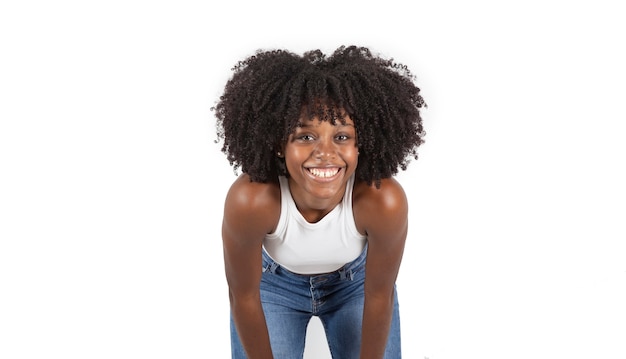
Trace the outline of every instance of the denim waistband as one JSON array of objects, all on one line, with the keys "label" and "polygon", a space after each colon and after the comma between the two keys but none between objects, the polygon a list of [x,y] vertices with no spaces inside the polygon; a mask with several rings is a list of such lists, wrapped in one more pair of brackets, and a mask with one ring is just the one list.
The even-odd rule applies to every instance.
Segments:
[{"label": "denim waistband", "polygon": [[366,244],[362,252],[357,258],[338,269],[329,273],[311,274],[300,274],[292,272],[283,267],[269,256],[264,249],[262,250],[263,260],[263,272],[277,273],[275,272],[280,267],[280,273],[288,276],[297,280],[310,281],[311,278],[322,277],[330,277],[337,276],[340,280],[348,279],[352,280],[354,271],[355,272],[361,267],[365,265],[368,246]]}]

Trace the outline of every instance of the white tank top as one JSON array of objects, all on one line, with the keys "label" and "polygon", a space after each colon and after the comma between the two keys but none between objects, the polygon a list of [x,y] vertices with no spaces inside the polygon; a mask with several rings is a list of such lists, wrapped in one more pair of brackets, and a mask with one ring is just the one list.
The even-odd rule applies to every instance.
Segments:
[{"label": "white tank top", "polygon": [[352,208],[352,192],[354,184],[354,174],[348,181],[343,199],[335,208],[319,221],[315,223],[308,223],[297,208],[290,192],[287,178],[279,177],[281,192],[281,212],[275,233],[267,234],[262,245],[269,256],[280,265],[292,272],[300,274],[316,274],[332,272],[357,258],[365,248],[367,237],[359,233],[355,224]]}]

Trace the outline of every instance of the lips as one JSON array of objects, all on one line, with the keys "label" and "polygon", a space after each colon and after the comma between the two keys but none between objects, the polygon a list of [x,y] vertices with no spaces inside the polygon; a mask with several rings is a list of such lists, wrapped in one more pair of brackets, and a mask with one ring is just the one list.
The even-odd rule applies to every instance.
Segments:
[{"label": "lips", "polygon": [[331,178],[338,174],[341,169],[340,167],[331,167],[319,168],[315,167],[317,168],[307,168],[308,172],[314,176],[314,177],[327,179],[325,178]]}]

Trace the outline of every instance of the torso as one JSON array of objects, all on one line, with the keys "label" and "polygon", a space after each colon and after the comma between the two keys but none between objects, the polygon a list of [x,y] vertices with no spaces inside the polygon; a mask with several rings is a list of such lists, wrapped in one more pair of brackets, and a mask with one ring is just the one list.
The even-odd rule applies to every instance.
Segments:
[{"label": "torso", "polygon": [[[245,226],[246,232],[270,234],[276,231],[281,212],[281,191],[278,181],[263,183],[251,182],[248,176],[244,174],[237,179],[231,189],[234,212],[228,218],[232,218],[230,225],[237,226]],[[368,230],[374,226],[386,226],[385,222],[380,224],[380,207],[389,202],[402,199],[400,195],[401,187],[394,179],[383,179],[380,190],[360,180],[355,181],[352,193],[352,210],[357,233],[368,236]],[[248,208],[245,212],[250,213],[243,216],[237,212],[244,208]],[[329,213],[333,208],[329,208],[324,212]]]},{"label": "torso", "polygon": [[350,179],[346,184],[346,191],[340,201],[331,208],[325,210],[325,215],[314,222],[310,222],[297,207],[289,188],[287,179],[281,177],[281,213],[274,231],[266,235],[264,242],[264,249],[274,260],[290,271],[301,274],[310,274],[330,272],[338,269],[345,264],[353,260],[361,254],[366,244],[366,236],[358,232],[353,214],[353,202],[352,198],[354,179]]}]

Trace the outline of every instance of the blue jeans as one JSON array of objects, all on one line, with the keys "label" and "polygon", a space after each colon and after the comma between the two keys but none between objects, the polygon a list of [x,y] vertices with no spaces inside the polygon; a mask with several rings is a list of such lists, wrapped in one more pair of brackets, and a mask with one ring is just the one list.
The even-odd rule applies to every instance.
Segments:
[{"label": "blue jeans", "polygon": [[[283,268],[263,252],[263,272],[260,287],[261,299],[273,353],[275,359],[294,359],[303,357],[307,326],[312,316],[318,316],[323,324],[331,355],[336,359],[358,358],[361,344],[361,329],[364,300],[364,287],[366,254],[367,247],[358,258],[334,272],[317,275],[302,275],[291,272]],[[384,358],[389,359],[401,358],[399,309],[397,297],[395,292],[393,316]],[[233,359],[243,359],[247,358],[238,336],[231,316],[231,350]]]}]

